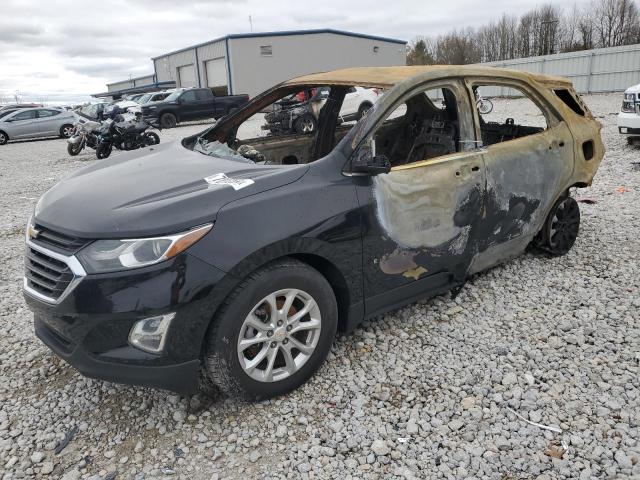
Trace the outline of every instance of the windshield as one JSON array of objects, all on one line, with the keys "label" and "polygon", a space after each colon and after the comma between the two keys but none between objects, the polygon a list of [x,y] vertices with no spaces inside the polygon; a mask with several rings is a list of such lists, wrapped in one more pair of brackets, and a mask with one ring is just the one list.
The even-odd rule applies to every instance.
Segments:
[{"label": "windshield", "polygon": [[6,109],[8,110],[0,111],[0,118],[1,118],[17,110],[14,109]]},{"label": "windshield", "polygon": [[152,95],[153,94],[145,94],[138,99],[138,103],[142,104],[147,103],[150,99]]},{"label": "windshield", "polygon": [[170,95],[164,99],[167,101],[173,101],[177,99],[183,92],[182,90],[177,90],[173,92]]}]

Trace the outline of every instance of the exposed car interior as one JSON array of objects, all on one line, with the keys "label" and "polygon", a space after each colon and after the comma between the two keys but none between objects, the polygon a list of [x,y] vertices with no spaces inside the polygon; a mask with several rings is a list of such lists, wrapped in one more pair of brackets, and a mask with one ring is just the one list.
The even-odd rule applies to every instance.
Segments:
[{"label": "exposed car interior", "polygon": [[455,96],[451,90],[444,88],[436,91],[442,95],[442,107],[436,106],[437,100],[429,96],[428,92],[422,92],[408,99],[405,104],[406,111],[404,115],[388,119],[378,128],[374,137],[376,151],[376,155],[385,155],[389,160],[392,167],[407,164],[456,152],[459,144],[459,136],[458,115]]},{"label": "exposed car interior", "polygon": [[[517,123],[514,118],[508,117],[501,121],[494,120],[495,115],[487,115],[479,114],[481,136],[484,145],[487,146],[539,133],[546,129],[543,127],[526,125]],[[518,96],[531,103],[531,101],[524,93],[517,89],[513,89]],[[478,96],[478,92],[479,86],[474,86],[473,90],[476,97]],[[482,89],[486,87],[491,88],[491,86],[482,86]]]}]

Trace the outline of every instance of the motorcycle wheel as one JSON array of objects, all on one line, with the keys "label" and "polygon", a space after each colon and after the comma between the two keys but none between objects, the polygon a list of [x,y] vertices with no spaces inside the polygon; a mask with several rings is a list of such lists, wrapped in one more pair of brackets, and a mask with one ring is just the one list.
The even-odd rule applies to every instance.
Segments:
[{"label": "motorcycle wheel", "polygon": [[148,132],[144,133],[143,138],[144,146],[149,146],[156,145],[160,143],[160,139],[158,135],[154,132]]},{"label": "motorcycle wheel", "polygon": [[96,157],[99,159],[104,159],[110,156],[112,149],[111,145],[100,144],[96,149]]},{"label": "motorcycle wheel", "polygon": [[67,150],[68,154],[72,156],[76,156],[83,150],[83,146],[81,142],[77,143],[79,144],[67,144]]},{"label": "motorcycle wheel", "polygon": [[478,109],[481,114],[486,114],[490,113],[493,109],[493,103],[488,99],[483,99],[479,102]]}]

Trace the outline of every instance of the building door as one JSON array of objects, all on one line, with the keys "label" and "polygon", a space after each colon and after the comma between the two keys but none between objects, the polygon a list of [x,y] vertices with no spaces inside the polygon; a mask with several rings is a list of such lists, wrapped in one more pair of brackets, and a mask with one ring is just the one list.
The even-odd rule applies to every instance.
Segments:
[{"label": "building door", "polygon": [[[222,88],[227,88],[227,82],[226,59],[225,57],[215,59],[206,61],[205,66],[207,81],[207,86],[217,92]],[[226,94],[229,92],[222,92]]]},{"label": "building door", "polygon": [[180,87],[185,87],[185,88],[198,86],[197,82],[195,69],[193,64],[178,67],[178,82]]}]

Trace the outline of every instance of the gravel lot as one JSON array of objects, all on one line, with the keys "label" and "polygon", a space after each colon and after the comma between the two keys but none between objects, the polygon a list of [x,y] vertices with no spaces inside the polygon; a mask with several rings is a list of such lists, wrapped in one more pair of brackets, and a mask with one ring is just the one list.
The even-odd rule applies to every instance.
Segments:
[{"label": "gravel lot", "polygon": [[[638,272],[640,252],[640,171],[630,163],[640,160],[640,147],[629,147],[614,127],[620,94],[584,97],[604,125],[603,135],[608,152],[591,188],[576,192],[577,197],[594,197],[596,204],[580,203],[583,221],[579,238],[571,253],[558,259],[529,254],[472,278],[455,299],[448,294],[385,315],[336,340],[328,362],[307,385],[285,397],[253,405],[230,399],[183,398],[164,392],[88,380],[51,354],[33,335],[32,318],[22,299],[22,230],[37,198],[64,175],[96,159],[92,149],[76,158],[67,157],[65,142],[60,139],[13,143],[0,147],[0,253],[4,259],[0,268],[0,478],[122,479],[179,478],[195,479],[280,477],[295,478],[452,478],[539,479],[640,478],[640,276]],[[203,129],[201,125],[161,132],[162,142]],[[69,431],[77,432],[61,454],[53,450]],[[560,434],[527,423],[523,419],[562,430]],[[520,109],[518,101],[507,108]]]}]

